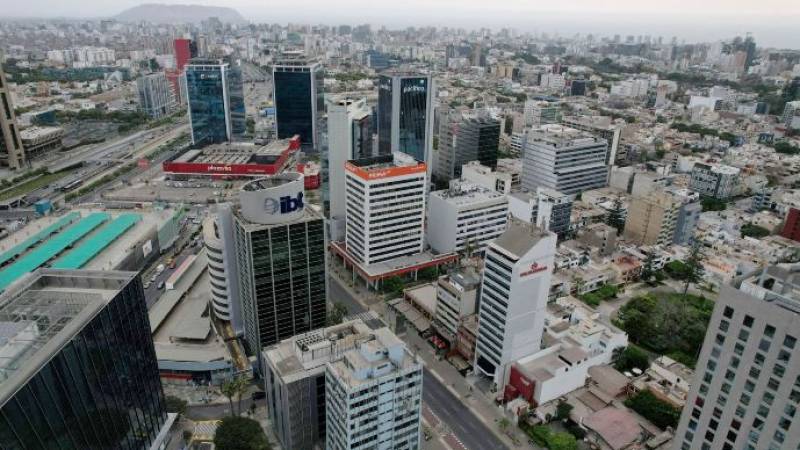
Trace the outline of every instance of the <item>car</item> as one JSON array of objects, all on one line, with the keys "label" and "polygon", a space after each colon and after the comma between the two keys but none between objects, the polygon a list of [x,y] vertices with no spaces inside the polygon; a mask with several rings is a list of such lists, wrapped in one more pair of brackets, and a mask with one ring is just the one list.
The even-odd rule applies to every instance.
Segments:
[{"label": "car", "polygon": [[164,289],[165,285],[165,283],[166,282],[162,281],[158,283],[157,288],[157,289],[161,290]]},{"label": "car", "polygon": [[266,397],[266,393],[263,391],[256,391],[251,394],[251,399],[255,401],[255,400],[259,400],[267,398]]}]

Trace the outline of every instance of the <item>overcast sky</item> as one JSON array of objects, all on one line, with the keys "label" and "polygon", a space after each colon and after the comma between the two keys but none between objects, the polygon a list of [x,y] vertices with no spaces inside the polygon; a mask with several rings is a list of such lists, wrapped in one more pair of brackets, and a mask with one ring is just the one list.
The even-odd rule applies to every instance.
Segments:
[{"label": "overcast sky", "polygon": [[369,23],[396,27],[414,25],[430,25],[475,28],[483,26],[493,28],[512,27],[521,31],[558,32],[563,35],[571,35],[577,32],[607,34],[648,34],[670,38],[674,35],[691,41],[721,39],[751,31],[761,45],[800,48],[800,1],[796,0],[572,0],[541,1],[531,0],[227,0],[158,0],[146,2],[139,0],[2,0],[0,15],[8,17],[96,17],[111,16],[128,7],[143,3],[187,3],[233,7],[249,20],[258,22],[297,23]]}]

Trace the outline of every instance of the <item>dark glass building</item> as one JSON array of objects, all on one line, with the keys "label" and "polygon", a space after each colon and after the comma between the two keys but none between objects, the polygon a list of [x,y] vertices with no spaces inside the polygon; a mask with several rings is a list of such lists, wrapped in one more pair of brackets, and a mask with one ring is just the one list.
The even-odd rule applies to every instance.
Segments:
[{"label": "dark glass building", "polygon": [[500,120],[492,116],[485,111],[476,111],[464,113],[458,112],[448,117],[448,123],[440,128],[439,151],[439,158],[436,175],[438,181],[444,182],[461,177],[462,166],[471,161],[478,161],[484,166],[496,168],[500,134]]},{"label": "dark glass building", "polygon": [[319,114],[324,110],[323,69],[318,63],[309,63],[304,60],[283,60],[273,67],[273,81],[278,139],[289,138],[299,134],[302,143],[305,148],[319,149],[318,141],[320,131]]},{"label": "dark glass building", "polygon": [[141,282],[137,273],[112,271],[46,270],[36,272],[8,289],[0,299],[0,345],[4,356],[0,361],[0,448],[5,450],[40,449],[109,450],[113,449],[136,450],[160,448],[175,415],[167,415]]},{"label": "dark glass building", "polygon": [[303,207],[303,177],[296,173],[287,173],[247,183],[240,195],[240,208],[233,212],[236,262],[245,338],[249,353],[260,355],[262,348],[274,344],[292,336],[325,326],[326,318],[326,237],[323,217],[311,209]]},{"label": "dark glass building", "polygon": [[194,59],[186,67],[185,73],[186,81],[186,89],[193,144],[197,146],[232,141],[243,136],[246,128],[245,111],[241,72],[239,67],[232,67],[228,64],[221,61]]},{"label": "dark glass building", "polygon": [[430,164],[432,155],[432,134],[433,126],[432,103],[433,89],[431,76],[426,75],[395,72],[383,75],[379,79],[378,114],[378,152],[385,155],[394,152],[402,152],[408,154],[418,160]]}]

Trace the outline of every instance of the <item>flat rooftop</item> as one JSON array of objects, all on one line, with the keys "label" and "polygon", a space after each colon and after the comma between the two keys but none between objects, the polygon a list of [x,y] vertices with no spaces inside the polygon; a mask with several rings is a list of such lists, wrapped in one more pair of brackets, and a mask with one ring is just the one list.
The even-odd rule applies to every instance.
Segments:
[{"label": "flat rooftop", "polygon": [[113,271],[83,271],[42,269],[28,275],[0,296],[0,405],[4,404],[14,393],[32,377],[57,353],[86,326],[119,291],[136,277],[136,273]]},{"label": "flat rooftop", "polygon": [[380,328],[373,332],[374,339],[359,343],[357,347],[344,353],[342,358],[328,365],[336,376],[351,388],[373,382],[377,379],[420,365],[408,350],[403,342],[387,328]]},{"label": "flat rooftop", "polygon": [[465,206],[483,203],[496,203],[504,201],[504,194],[475,184],[467,183],[458,183],[448,189],[431,192],[430,195],[437,197],[447,202],[456,206]]},{"label": "flat rooftop", "polygon": [[522,257],[542,239],[551,236],[552,233],[533,225],[517,220],[510,220],[507,228],[505,232],[491,243],[492,246],[496,246],[517,257],[518,259]]},{"label": "flat rooftop", "polygon": [[228,164],[272,164],[278,161],[283,154],[292,150],[292,139],[281,139],[262,146],[252,143],[224,143],[214,144],[198,149],[188,150],[170,162],[176,163]]},{"label": "flat rooftop", "polygon": [[353,160],[348,161],[348,163],[361,169],[368,171],[378,170],[397,167],[412,167],[424,164],[416,160],[412,157],[403,153],[396,152],[389,155],[383,155],[372,157]]}]

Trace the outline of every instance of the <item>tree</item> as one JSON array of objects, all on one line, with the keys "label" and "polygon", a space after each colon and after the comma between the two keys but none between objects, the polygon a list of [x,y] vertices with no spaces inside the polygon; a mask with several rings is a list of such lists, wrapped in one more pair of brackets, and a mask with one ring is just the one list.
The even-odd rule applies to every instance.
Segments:
[{"label": "tree", "polygon": [[625,405],[632,409],[660,428],[664,429],[671,426],[674,429],[677,425],[680,418],[681,410],[664,401],[659,399],[648,390],[644,390],[625,401]]},{"label": "tree", "polygon": [[[240,412],[241,396],[247,389],[247,380],[242,377],[236,377],[225,381],[220,388],[224,396],[228,398],[231,409],[231,416],[238,416]],[[236,397],[238,409],[234,409],[233,401]]]},{"label": "tree", "polygon": [[704,196],[701,201],[702,207],[702,212],[713,211],[722,211],[726,209],[727,205],[725,201],[712,197]]},{"label": "tree", "polygon": [[397,295],[401,294],[404,288],[404,284],[401,278],[397,276],[393,276],[383,280],[382,285],[383,291],[390,294]]},{"label": "tree", "polygon": [[609,212],[606,217],[606,224],[617,229],[617,235],[621,234],[624,230],[626,214],[623,204],[622,199],[618,196],[615,200],[612,208]]},{"label": "tree", "polygon": [[498,422],[498,426],[502,432],[505,432],[508,428],[510,426],[510,422],[507,418],[503,417]]},{"label": "tree", "polygon": [[562,420],[569,419],[570,412],[573,410],[573,406],[565,401],[559,401],[556,407],[556,411],[555,420]]},{"label": "tree", "polygon": [[653,251],[650,251],[646,256],[643,265],[640,277],[641,280],[649,284],[655,276],[654,262],[655,258]]},{"label": "tree", "polygon": [[252,419],[243,417],[227,417],[222,420],[215,433],[214,442],[217,450],[271,450],[271,447],[261,427],[258,422]]},{"label": "tree", "polygon": [[328,312],[327,323],[328,326],[337,325],[343,322],[344,318],[348,312],[346,307],[343,303],[339,302],[334,302]]},{"label": "tree", "polygon": [[693,283],[696,284],[702,280],[704,273],[704,269],[702,263],[704,256],[701,245],[698,241],[694,240],[689,255],[685,263],[688,270],[683,293],[685,296],[688,291],[689,285]]},{"label": "tree", "polygon": [[175,396],[167,395],[165,398],[165,405],[167,413],[176,413],[180,416],[185,415],[187,408],[187,402],[184,400]]},{"label": "tree", "polygon": [[641,370],[646,370],[649,366],[649,358],[646,352],[635,346],[629,344],[620,354],[615,362],[614,367],[621,372],[629,371],[634,368],[637,368]]},{"label": "tree", "polygon": [[767,236],[771,233],[769,230],[763,227],[750,223],[743,225],[740,230],[742,237],[750,237],[759,238]]}]

